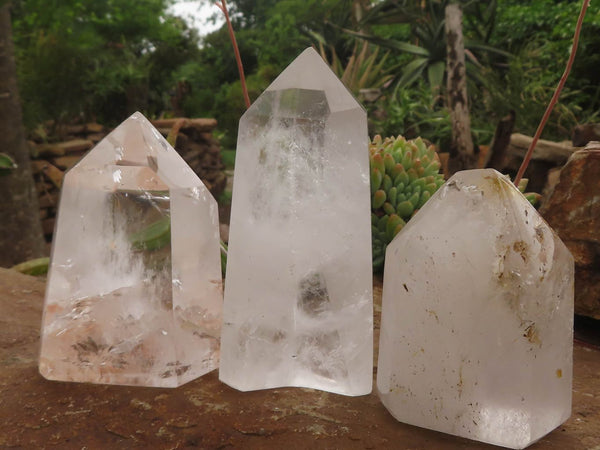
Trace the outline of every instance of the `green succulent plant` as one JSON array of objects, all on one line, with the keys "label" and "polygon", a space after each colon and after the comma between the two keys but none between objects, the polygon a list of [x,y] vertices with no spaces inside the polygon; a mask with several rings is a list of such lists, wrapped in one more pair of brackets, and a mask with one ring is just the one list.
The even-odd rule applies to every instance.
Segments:
[{"label": "green succulent plant", "polygon": [[45,275],[48,271],[49,261],[49,257],[42,257],[23,262],[12,267],[12,269],[24,274],[37,276],[40,275]]},{"label": "green succulent plant", "polygon": [[[539,193],[533,192],[525,192],[529,180],[526,178],[522,178],[519,183],[518,189],[533,206],[537,208],[540,202],[542,197]],[[510,181],[510,176],[507,175],[507,176]]]},{"label": "green succulent plant", "polygon": [[385,253],[387,246],[406,223],[427,201],[444,182],[443,174],[438,173],[441,165],[433,146],[427,146],[421,138],[408,141],[402,136],[383,139],[378,135],[373,138],[369,148],[370,154],[371,188],[373,267],[374,271],[381,271],[384,265]]}]

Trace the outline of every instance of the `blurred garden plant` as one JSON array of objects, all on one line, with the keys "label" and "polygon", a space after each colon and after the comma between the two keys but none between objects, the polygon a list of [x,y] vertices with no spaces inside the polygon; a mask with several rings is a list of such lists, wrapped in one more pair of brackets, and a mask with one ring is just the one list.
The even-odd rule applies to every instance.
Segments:
[{"label": "blurred garden plant", "polygon": [[322,37],[314,33],[313,36],[318,40],[320,55],[330,66],[333,71],[349,90],[358,98],[362,89],[380,89],[386,86],[394,77],[392,74],[395,68],[390,66],[388,63],[389,52],[380,57],[379,54],[379,48],[372,49],[367,42],[363,42],[362,46],[357,40],[354,44],[352,52],[345,65],[336,53],[335,47],[326,45]]},{"label": "blurred garden plant", "polygon": [[0,176],[7,175],[13,171],[17,166],[14,160],[8,155],[4,153],[0,153]]},{"label": "blurred garden plant", "polygon": [[[349,30],[345,31],[350,34],[396,52],[411,56],[403,66],[401,77],[397,78],[396,89],[410,86],[424,78],[434,93],[440,93],[443,87],[446,68],[445,8],[452,0],[413,2],[399,2],[395,0],[385,0],[373,6],[361,21],[362,26],[372,26],[386,24],[410,24],[411,40],[407,41]],[[461,1],[466,16],[470,15],[474,20],[464,22],[466,27],[471,23],[476,24],[473,33],[468,33],[475,38],[465,40],[467,63],[467,74],[481,84],[484,80],[481,75],[482,59],[490,61],[491,56],[505,60],[510,54],[487,43],[493,29],[497,3],[493,0],[489,2]]]}]

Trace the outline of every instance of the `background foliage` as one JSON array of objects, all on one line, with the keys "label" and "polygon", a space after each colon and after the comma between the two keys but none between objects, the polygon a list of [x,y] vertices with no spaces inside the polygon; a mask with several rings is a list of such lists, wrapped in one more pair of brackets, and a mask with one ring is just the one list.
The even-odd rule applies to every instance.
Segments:
[{"label": "background foliage", "polygon": [[[107,124],[117,123],[137,108],[150,116],[179,114],[218,118],[225,148],[234,149],[238,120],[244,109],[237,69],[226,30],[222,28],[201,38],[180,19],[167,13],[171,0],[13,0],[14,39],[17,47],[20,85],[27,125],[32,128],[46,119],[69,121],[77,117],[94,118]],[[229,6],[247,76],[252,101],[298,53],[311,44],[321,49],[338,74],[356,71],[374,83],[373,87],[355,81],[351,87],[370,111],[372,134],[422,136],[443,147],[451,132],[444,94],[444,76],[443,7],[447,0],[229,0]],[[463,1],[465,39],[469,49],[469,90],[474,137],[478,143],[488,144],[498,119],[512,109],[517,113],[516,129],[532,135],[561,75],[568,56],[580,1],[550,0],[511,0]],[[574,69],[543,137],[561,140],[569,138],[574,125],[597,119],[600,105],[600,8],[589,8]],[[375,99],[362,96],[359,89],[367,87],[381,88]],[[361,55],[365,35],[369,37],[368,51]]]},{"label": "background foliage", "polygon": [[[535,0],[524,2],[513,0],[503,0],[498,9],[497,22],[492,41],[495,45],[503,45],[515,55],[506,71],[489,74],[490,79],[498,88],[489,94],[490,108],[514,109],[517,114],[517,126],[524,132],[532,135],[563,72],[570,51],[575,24],[581,5],[581,1]],[[573,69],[550,121],[546,135],[555,139],[569,138],[574,125],[598,119],[600,107],[600,72],[594,68],[600,65],[600,10],[597,5],[588,8]]]},{"label": "background foliage", "polygon": [[69,120],[81,115],[95,118],[106,123],[117,123],[136,109],[141,109],[150,114],[159,114],[165,107],[168,93],[174,86],[173,70],[188,60],[197,58],[200,52],[197,33],[189,29],[181,19],[170,16],[165,12],[169,2],[165,0],[143,0],[132,2],[125,0],[53,0],[13,0],[13,36],[17,49],[20,89],[23,98],[26,123],[31,126],[45,119]]}]

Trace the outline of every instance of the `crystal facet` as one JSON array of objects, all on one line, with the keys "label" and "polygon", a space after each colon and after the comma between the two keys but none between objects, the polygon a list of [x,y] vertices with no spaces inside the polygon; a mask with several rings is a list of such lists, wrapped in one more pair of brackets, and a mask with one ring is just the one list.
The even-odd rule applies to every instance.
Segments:
[{"label": "crystal facet", "polygon": [[370,199],[366,113],[313,49],[307,49],[273,82],[244,115],[240,121],[233,198],[225,295],[220,380],[242,391],[285,386],[311,387],[348,395],[362,395],[370,392],[372,385],[372,290],[370,226]]},{"label": "crystal facet", "polygon": [[542,437],[567,419],[571,410],[573,308],[573,259],[566,247],[524,197],[504,176],[492,169],[458,172],[436,193],[387,248],[384,281],[377,387],[384,405],[399,421],[510,448],[523,448]]},{"label": "crystal facet", "polygon": [[67,381],[169,387],[175,387],[215,369],[219,359],[219,339],[222,317],[222,297],[217,204],[202,182],[151,124],[139,113],[135,113],[111,133],[66,174],[63,185],[46,294],[41,337],[40,372],[48,379]]}]

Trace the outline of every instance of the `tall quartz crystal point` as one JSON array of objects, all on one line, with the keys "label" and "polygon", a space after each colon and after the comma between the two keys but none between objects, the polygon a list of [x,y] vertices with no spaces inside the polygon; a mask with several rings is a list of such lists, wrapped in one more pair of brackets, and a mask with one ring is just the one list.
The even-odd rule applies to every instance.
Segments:
[{"label": "tall quartz crystal point", "polygon": [[105,138],[64,177],[45,301],[41,338],[40,372],[44,377],[55,380],[165,387],[175,387],[217,368],[219,358],[219,339],[222,317],[222,296],[217,205],[215,200],[197,176],[151,124],[139,113],[135,113]]},{"label": "tall quartz crystal point", "polygon": [[310,387],[348,395],[368,394],[372,388],[372,281],[370,227],[370,199],[367,126],[365,112],[315,51],[309,47],[267,88],[240,120],[236,161],[225,294],[220,379],[235,388],[244,391],[284,386]]},{"label": "tall quartz crystal point", "polygon": [[387,248],[385,269],[377,387],[384,405],[399,421],[509,448],[524,448],[548,433],[567,419],[571,411],[573,305],[574,264],[571,254],[548,225],[509,180],[493,169],[458,172],[436,193]]}]

